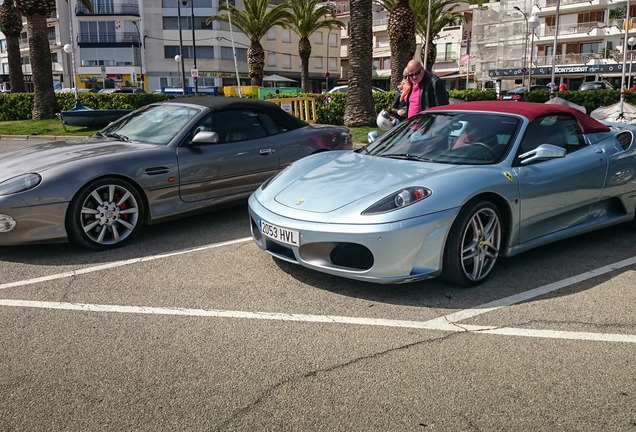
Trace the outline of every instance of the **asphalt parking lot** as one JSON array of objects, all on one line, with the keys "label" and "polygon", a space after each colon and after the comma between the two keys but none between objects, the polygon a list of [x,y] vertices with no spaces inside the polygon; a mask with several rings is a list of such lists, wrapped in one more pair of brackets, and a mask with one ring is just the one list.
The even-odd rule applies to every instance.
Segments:
[{"label": "asphalt parking lot", "polygon": [[4,330],[0,366],[0,430],[111,430],[474,431],[636,431],[636,324],[634,308],[636,301],[636,231],[622,225],[561,242],[502,261],[491,279],[477,289],[458,289],[436,280],[396,286],[377,285],[331,277],[270,258],[250,241],[245,205],[145,228],[133,245],[102,253],[89,252],[67,244],[0,248],[0,321]]}]

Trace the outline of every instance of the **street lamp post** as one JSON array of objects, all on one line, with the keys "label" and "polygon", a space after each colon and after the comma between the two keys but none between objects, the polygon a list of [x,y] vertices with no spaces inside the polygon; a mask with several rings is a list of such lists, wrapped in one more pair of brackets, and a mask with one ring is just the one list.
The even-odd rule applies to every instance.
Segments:
[{"label": "street lamp post", "polygon": [[77,76],[76,78],[75,63],[74,50],[72,45],[70,44],[65,44],[63,47],[63,51],[68,54],[70,55],[71,61],[71,68],[73,76],[72,84],[73,84],[76,103],[79,100],[78,95],[77,83],[76,82]]},{"label": "street lamp post", "polygon": [[[526,25],[525,38],[523,56],[523,63],[522,67],[528,67],[527,60],[527,51],[529,32],[529,26],[528,19],[526,13],[521,10],[517,5],[512,8],[518,11],[522,14]],[[525,85],[525,73],[522,78],[522,85]]]},{"label": "street lamp post", "polygon": [[181,5],[186,6],[189,1],[191,8],[191,15],[192,37],[193,61],[193,70],[194,74],[193,76],[195,91],[195,93],[198,93],[198,77],[196,52],[195,31],[195,26],[194,17],[195,19],[194,10],[194,0],[181,0]]},{"label": "street lamp post", "polygon": [[182,32],[181,13],[180,11],[181,1],[177,0],[178,18],[179,42],[179,55],[174,57],[176,62],[178,56],[181,63],[181,76],[182,84],[183,96],[186,96],[186,90],[185,69],[183,47]]},{"label": "street lamp post", "polygon": [[636,45],[636,39],[635,37],[632,37],[628,38],[627,42],[630,47],[630,64],[629,73],[628,84],[627,88],[630,89],[631,87],[632,68],[633,60],[633,46]]},{"label": "street lamp post", "polygon": [[536,29],[540,26],[540,20],[536,15],[532,15],[528,20],[528,26],[532,29],[531,34],[530,55],[529,59],[530,59],[528,67],[529,72],[528,75],[528,91],[530,90],[531,86],[532,66],[534,37]]},{"label": "street lamp post", "polygon": [[184,90],[184,97],[185,95],[185,86],[182,81],[182,76],[180,68],[180,64],[182,61],[182,56],[180,55],[175,55],[174,59],[177,64],[177,67],[180,84],[181,84]]}]

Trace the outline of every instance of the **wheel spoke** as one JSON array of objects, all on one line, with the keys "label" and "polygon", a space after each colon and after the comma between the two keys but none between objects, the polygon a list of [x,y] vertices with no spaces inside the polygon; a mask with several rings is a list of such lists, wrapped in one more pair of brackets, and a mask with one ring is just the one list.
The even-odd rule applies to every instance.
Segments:
[{"label": "wheel spoke", "polygon": [[[132,224],[127,222],[127,221],[120,219],[118,219],[117,222],[122,225],[126,228],[131,231],[134,229],[135,225]],[[113,227],[115,230],[115,226],[113,223]]]}]

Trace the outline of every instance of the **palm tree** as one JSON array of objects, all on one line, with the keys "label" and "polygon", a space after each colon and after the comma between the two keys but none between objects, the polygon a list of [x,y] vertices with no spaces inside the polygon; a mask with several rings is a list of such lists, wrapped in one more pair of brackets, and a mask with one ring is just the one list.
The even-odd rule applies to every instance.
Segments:
[{"label": "palm tree", "polygon": [[13,0],[5,0],[0,7],[0,30],[6,37],[9,72],[10,87],[12,92],[25,92],[24,76],[22,71],[20,49],[19,45],[20,41],[20,37],[23,28],[22,21],[22,16],[15,6]]},{"label": "palm tree", "polygon": [[244,10],[239,10],[234,6],[226,2],[219,5],[219,11],[227,11],[227,14],[211,16],[206,21],[207,26],[213,21],[229,22],[231,17],[232,24],[247,36],[250,40],[250,45],[248,49],[248,66],[252,86],[262,86],[263,74],[265,62],[265,53],[260,41],[272,27],[277,26],[286,27],[291,18],[287,4],[283,3],[270,8],[269,5],[269,0],[244,0]]},{"label": "palm tree", "polygon": [[414,56],[416,48],[415,27],[416,18],[408,0],[376,0],[376,2],[384,7],[389,13],[388,24],[387,28],[389,39],[391,54],[391,89],[397,90],[403,78],[403,71],[407,64]]},{"label": "palm tree", "polygon": [[466,18],[462,13],[453,12],[461,6],[456,0],[410,0],[410,4],[416,19],[416,33],[425,41],[427,32],[428,3],[431,1],[431,16],[430,20],[431,26],[429,34],[429,41],[422,46],[420,55],[423,61],[425,51],[428,46],[427,63],[424,67],[428,70],[431,70],[436,60],[437,50],[436,46],[433,42],[440,33],[444,27],[458,23],[465,22]]},{"label": "palm tree", "polygon": [[[47,19],[56,9],[56,0],[15,0],[15,6],[26,19],[29,44],[29,51],[34,89],[34,102],[32,115],[33,119],[41,119],[54,118],[57,111],[57,103],[54,91],[51,57],[51,53],[48,36]],[[90,10],[92,11],[92,6],[90,0],[78,0]]]},{"label": "palm tree", "polygon": [[57,110],[57,103],[54,91],[50,49],[47,30],[47,18],[56,7],[56,0],[16,0],[16,6],[22,15],[26,17],[29,48],[34,89],[34,102],[32,115],[34,119],[54,118]]},{"label": "palm tree", "polygon": [[292,16],[288,24],[291,29],[300,37],[298,49],[302,67],[301,70],[301,87],[307,90],[309,86],[309,60],[312,51],[312,47],[309,36],[324,26],[331,28],[335,26],[344,27],[344,23],[336,18],[333,8],[328,6],[323,5],[321,0],[293,0],[289,3],[290,11]]},{"label": "palm tree", "polygon": [[348,127],[366,126],[375,124],[376,115],[372,95],[372,62],[373,58],[372,33],[372,0],[350,0],[349,44],[349,69],[347,101],[345,109],[344,122]]}]

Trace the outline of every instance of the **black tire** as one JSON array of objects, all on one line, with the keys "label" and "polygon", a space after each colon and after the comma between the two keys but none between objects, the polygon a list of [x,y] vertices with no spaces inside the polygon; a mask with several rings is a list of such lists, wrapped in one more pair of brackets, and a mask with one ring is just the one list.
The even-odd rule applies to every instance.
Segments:
[{"label": "black tire", "polygon": [[491,202],[484,200],[468,203],[460,212],[451,229],[444,251],[442,278],[450,283],[464,287],[472,287],[480,284],[485,281],[492,272],[499,256],[499,252],[503,242],[503,231],[501,215],[497,207]]},{"label": "black tire", "polygon": [[83,187],[76,195],[69,207],[66,218],[66,229],[70,240],[81,246],[96,250],[104,250],[123,246],[132,240],[139,232],[143,224],[145,216],[145,207],[143,199],[137,189],[128,182],[117,178],[104,178],[90,183]]}]

